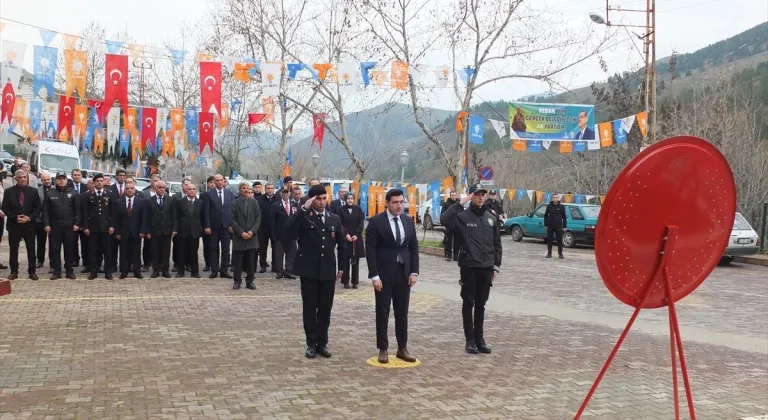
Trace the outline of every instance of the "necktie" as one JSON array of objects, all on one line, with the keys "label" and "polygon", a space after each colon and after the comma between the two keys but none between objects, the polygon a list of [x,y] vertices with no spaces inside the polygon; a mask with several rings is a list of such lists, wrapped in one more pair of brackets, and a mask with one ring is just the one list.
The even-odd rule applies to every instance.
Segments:
[{"label": "necktie", "polygon": [[163,198],[162,196],[158,196],[158,200],[159,206],[162,210],[163,207]]},{"label": "necktie", "polygon": [[123,196],[123,187],[121,184],[119,187],[119,192],[121,199]]},{"label": "necktie", "polygon": [[132,198],[129,198],[128,201],[127,211],[128,215],[130,215],[132,211]]},{"label": "necktie", "polygon": [[101,195],[101,192],[99,192],[101,191],[97,192],[97,195],[100,199]]},{"label": "necktie", "polygon": [[395,237],[397,245],[400,245],[402,241],[400,228],[399,225],[399,219],[396,215],[393,219],[395,226],[396,237]]},{"label": "necktie", "polygon": [[289,206],[288,202],[284,202],[284,207],[287,215],[288,213],[289,215]]},{"label": "necktie", "polygon": [[76,191],[79,195],[80,191],[80,185],[78,182],[76,185]]},{"label": "necktie", "polygon": [[319,219],[321,223],[324,223],[324,214],[318,214]]},{"label": "necktie", "polygon": [[223,196],[223,191],[219,190],[218,192],[219,198],[223,206],[224,203]]},{"label": "necktie", "polygon": [[24,207],[24,190],[22,187],[20,190],[19,197],[19,201],[18,199],[20,206]]},{"label": "necktie", "polygon": [[248,210],[248,201],[246,198],[244,201],[244,207],[246,216],[247,218]]},{"label": "necktie", "polygon": [[190,215],[194,210],[194,201],[190,200],[188,200],[188,204]]}]

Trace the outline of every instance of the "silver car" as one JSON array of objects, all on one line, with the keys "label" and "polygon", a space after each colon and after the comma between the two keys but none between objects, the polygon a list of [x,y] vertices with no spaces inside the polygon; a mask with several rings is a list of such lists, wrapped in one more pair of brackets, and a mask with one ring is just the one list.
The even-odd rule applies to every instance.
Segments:
[{"label": "silver car", "polygon": [[730,264],[734,260],[734,256],[741,255],[751,255],[759,253],[760,239],[757,233],[740,213],[736,213],[732,232],[726,249],[720,263],[724,265]]}]

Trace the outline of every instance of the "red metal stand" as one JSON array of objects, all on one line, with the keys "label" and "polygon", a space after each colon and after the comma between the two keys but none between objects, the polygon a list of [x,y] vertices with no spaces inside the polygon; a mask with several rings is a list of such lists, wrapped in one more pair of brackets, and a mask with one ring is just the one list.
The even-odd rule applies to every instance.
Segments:
[{"label": "red metal stand", "polygon": [[676,351],[679,355],[681,368],[690,416],[691,420],[696,420],[692,396],[687,369],[672,292],[672,285],[669,273],[669,259],[677,237],[677,226],[667,225],[665,231],[663,249],[660,253],[656,268],[645,288],[640,300],[636,302],[635,309],[626,326],[616,343],[575,416],[574,420],[580,419],[594,393],[621,346],[644,304],[655,283],[663,280],[666,297],[666,303],[669,309],[670,345],[673,385],[673,394],[676,420],[680,418],[676,357]]},{"label": "red metal stand", "polygon": [[9,295],[11,292],[11,281],[7,280],[0,280],[0,296]]}]

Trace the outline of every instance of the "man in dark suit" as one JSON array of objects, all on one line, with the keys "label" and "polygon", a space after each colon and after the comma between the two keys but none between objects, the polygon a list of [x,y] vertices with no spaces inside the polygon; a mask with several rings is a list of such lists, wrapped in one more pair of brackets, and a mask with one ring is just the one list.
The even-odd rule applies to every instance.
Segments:
[{"label": "man in dark suit", "polygon": [[[173,266],[171,271],[178,273],[179,267],[178,242],[179,238],[177,234],[172,240],[172,257]],[[182,199],[186,197],[186,191],[187,185],[193,183],[187,179],[182,179],[181,191],[177,192],[172,195],[177,202]],[[182,273],[189,267],[182,267]]]},{"label": "man in dark suit", "polygon": [[42,210],[42,204],[37,189],[28,186],[29,179],[28,174],[25,170],[17,170],[14,176],[16,184],[6,189],[3,196],[2,209],[7,221],[7,229],[9,233],[10,263],[11,272],[8,279],[13,280],[18,278],[18,271],[19,267],[18,254],[20,242],[23,238],[26,247],[28,264],[28,272],[30,280],[39,280],[36,273],[35,240],[35,221]]},{"label": "man in dark suit", "polygon": [[243,268],[246,272],[246,289],[255,290],[254,279],[256,252],[259,246],[257,233],[262,219],[259,205],[252,197],[252,188],[247,182],[241,182],[239,186],[239,196],[230,206],[230,213],[231,227],[233,234],[232,244],[233,256],[233,268],[234,276],[233,289],[238,290],[241,286]]},{"label": "man in dark suit", "polygon": [[[327,194],[323,186],[310,187],[307,203],[289,218],[286,225],[287,237],[292,240],[298,240],[299,249],[294,265],[294,273],[300,277],[303,308],[303,322],[307,346],[305,354],[306,358],[314,358],[318,353],[324,357],[331,357],[331,353],[327,346],[331,312],[336,282],[341,278],[342,272],[337,269],[342,263],[346,246],[346,242],[339,217],[326,211]],[[337,248],[338,255],[334,259],[334,248]]]},{"label": "man in dark suit", "polygon": [[298,206],[294,202],[289,199],[290,195],[288,190],[281,190],[281,200],[273,204],[270,210],[271,214],[269,220],[272,225],[269,230],[271,232],[272,242],[275,247],[275,258],[273,261],[274,270],[277,271],[276,278],[296,279],[292,274],[293,268],[293,264],[296,252],[296,242],[287,237],[285,225],[289,217],[297,212]]},{"label": "man in dark suit", "polygon": [[407,362],[417,361],[407,350],[407,319],[410,293],[410,289],[417,281],[419,270],[419,260],[417,236],[414,224],[410,217],[402,217],[404,200],[402,189],[391,189],[386,194],[386,211],[370,218],[366,231],[366,256],[369,272],[375,292],[377,344],[379,351],[378,359],[380,363],[388,363],[388,340],[387,333],[390,305],[394,307],[395,325],[398,348],[396,357]]},{"label": "man in dark suit", "polygon": [[347,187],[341,186],[338,193],[338,198],[332,201],[330,207],[330,211],[337,215],[341,211],[345,204],[345,199],[347,192]]},{"label": "man in dark suit", "polygon": [[[126,170],[120,168],[115,171],[116,182],[106,188],[108,193],[111,197],[113,202],[115,203],[124,196],[126,184],[125,182],[126,178]],[[117,271],[118,257],[118,252],[120,243],[113,234],[112,238],[111,259],[113,265],[110,269],[111,272]]]},{"label": "man in dark suit", "polygon": [[[204,234],[202,237],[203,249],[204,261],[205,265],[203,269],[204,273],[210,271],[210,235]],[[205,205],[204,197],[206,196],[208,191],[215,188],[214,177],[210,175],[207,179],[205,186],[202,186],[200,196],[201,201]]]},{"label": "man in dark suit", "polygon": [[272,272],[280,273],[275,267],[276,254],[275,250],[276,248],[274,236],[271,231],[272,225],[270,219],[272,211],[272,205],[280,200],[280,197],[276,196],[273,184],[269,183],[265,185],[265,192],[257,198],[262,216],[262,220],[257,235],[260,246],[258,252],[258,257],[260,266],[259,273],[264,273],[269,265],[267,262],[267,251],[270,241],[272,250],[271,254],[272,268]]},{"label": "man in dark suit", "polygon": [[579,131],[577,135],[577,139],[582,140],[595,140],[595,135],[594,130],[588,127],[588,116],[586,111],[580,111],[578,119],[578,123]]},{"label": "man in dark suit", "polygon": [[169,267],[171,240],[176,234],[178,230],[177,207],[175,198],[166,194],[166,186],[164,181],[157,181],[155,184],[155,197],[151,198],[148,203],[148,222],[147,220],[148,234],[152,242],[153,270],[150,278],[158,278],[161,274],[165,278],[171,278]]},{"label": "man in dark suit", "polygon": [[[210,236],[210,254],[211,272],[210,279],[219,276],[226,278],[232,278],[228,271],[230,263],[230,248],[231,234],[229,230],[231,221],[230,211],[231,203],[235,199],[234,195],[226,186],[226,181],[222,175],[218,174],[214,176],[215,188],[202,195],[204,218],[204,233]],[[219,259],[219,249],[221,249],[221,259]]]},{"label": "man in dark suit", "polygon": [[76,279],[72,266],[74,259],[72,244],[79,230],[81,216],[79,206],[79,200],[72,189],[67,188],[67,177],[65,172],[57,172],[56,177],[56,187],[47,193],[43,202],[42,218],[45,231],[49,236],[49,249],[50,265],[52,272],[51,280],[61,279],[61,257],[62,245],[64,249],[64,265],[67,279]]},{"label": "man in dark suit", "polygon": [[175,239],[176,243],[173,248],[178,250],[178,269],[176,277],[180,278],[185,276],[185,268],[189,267],[192,278],[200,278],[200,273],[198,261],[198,254],[200,239],[203,229],[203,202],[196,197],[197,193],[197,186],[190,182],[185,187],[186,197],[177,200],[178,232]]},{"label": "man in dark suit", "polygon": [[[36,225],[35,229],[36,237],[36,246],[37,268],[41,268],[44,266],[46,249],[46,243],[48,238],[48,234],[45,230],[42,218],[42,210],[36,220]],[[42,204],[45,201],[45,197],[52,188],[52,180],[50,175],[46,173],[42,173],[40,176],[40,180],[42,184],[38,189],[38,193]]]},{"label": "man in dark suit", "polygon": [[[88,241],[81,228],[74,236],[74,240],[72,246],[74,250],[74,258],[73,267],[78,267],[82,258],[84,270],[83,272],[87,272],[88,262],[88,251],[87,247]],[[82,207],[79,196],[87,191],[87,184],[82,181],[82,175],[81,171],[77,169],[73,169],[70,174],[72,179],[67,179],[67,187],[73,190],[77,198],[78,205],[81,210]]]},{"label": "man in dark suit", "polygon": [[123,195],[113,207],[115,226],[115,237],[120,243],[120,262],[119,266],[120,272],[120,279],[126,279],[129,272],[133,272],[135,278],[142,279],[141,268],[141,242],[148,230],[147,223],[147,211],[146,200],[136,193],[136,188],[134,184],[128,184],[124,186]]},{"label": "man in dark suit", "polygon": [[[150,266],[153,261],[151,239],[151,235],[146,235],[143,241],[143,252],[142,250],[143,268],[144,272],[148,271]],[[141,192],[141,197],[148,201],[156,196],[155,183],[161,179],[159,175],[155,174],[150,177],[150,185]]]},{"label": "man in dark suit", "polygon": [[83,197],[82,220],[85,235],[89,237],[90,262],[90,274],[88,279],[95,279],[103,256],[105,279],[112,280],[112,274],[110,270],[112,266],[111,257],[111,237],[114,233],[114,227],[111,215],[111,209],[114,203],[108,193],[103,187],[103,174],[94,174],[93,180],[95,188]]}]

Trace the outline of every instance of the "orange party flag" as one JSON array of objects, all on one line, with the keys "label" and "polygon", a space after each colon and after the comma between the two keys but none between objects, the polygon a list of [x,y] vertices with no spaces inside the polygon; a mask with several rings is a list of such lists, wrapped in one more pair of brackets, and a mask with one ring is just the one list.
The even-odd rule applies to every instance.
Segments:
[{"label": "orange party flag", "polygon": [[408,86],[408,63],[400,61],[393,61],[391,65],[391,88],[399,90],[407,90]]},{"label": "orange party flag", "polygon": [[468,117],[468,113],[465,111],[461,111],[458,115],[456,121],[456,131],[461,133],[464,129],[464,120]]},{"label": "orange party flag", "polygon": [[234,79],[239,81],[246,82],[250,82],[250,77],[249,73],[252,68],[257,65],[254,63],[241,62],[235,63],[233,75]]},{"label": "orange party flag", "polygon": [[264,122],[267,123],[274,123],[274,117],[275,111],[274,98],[272,97],[261,98],[261,103],[263,111],[266,115]]},{"label": "orange party flag", "polygon": [[637,114],[636,115],[636,120],[640,129],[642,135],[645,136],[647,135],[647,123],[648,115],[647,111],[644,111]]},{"label": "orange party flag", "polygon": [[66,34],[62,34],[64,49],[66,50],[70,50],[74,49],[77,43],[80,39],[80,37],[73,35]]},{"label": "orange party flag", "polygon": [[527,149],[527,140],[516,139],[512,141],[513,145],[513,150],[518,151],[526,151]]},{"label": "orange party flag", "polygon": [[610,147],[613,143],[612,122],[607,122],[598,124],[598,128],[601,148]]},{"label": "orange party flag", "polygon": [[86,92],[87,58],[87,51],[66,50],[64,51],[65,59],[65,70],[66,92],[66,96],[71,96],[76,89],[81,100],[85,98]]},{"label": "orange party flag", "polygon": [[573,151],[573,143],[569,141],[560,141],[559,144],[559,152],[563,154],[570,153],[574,152]]},{"label": "orange party flag", "polygon": [[545,193],[542,191],[536,191],[536,201],[537,203],[541,203],[543,199]]},{"label": "orange party flag", "polygon": [[333,64],[327,63],[316,63],[311,66],[318,72],[318,77],[320,81],[325,81],[328,72],[331,68]]},{"label": "orange party flag", "polygon": [[386,73],[382,70],[371,70],[369,73],[370,77],[374,84],[378,87],[382,87],[383,85],[386,81]]}]

